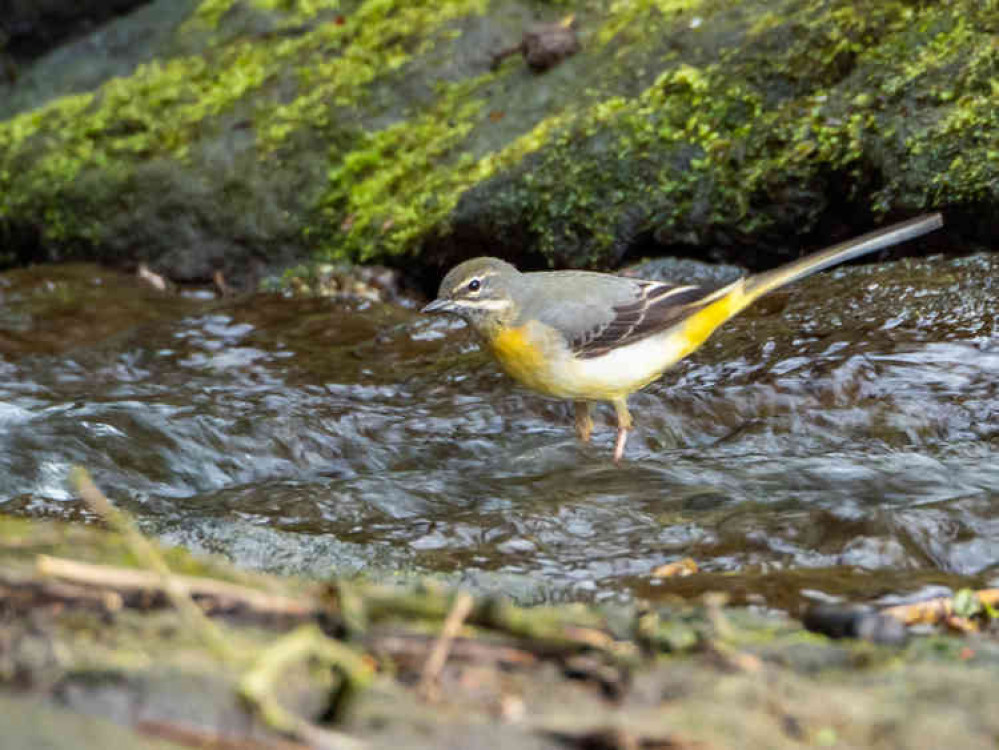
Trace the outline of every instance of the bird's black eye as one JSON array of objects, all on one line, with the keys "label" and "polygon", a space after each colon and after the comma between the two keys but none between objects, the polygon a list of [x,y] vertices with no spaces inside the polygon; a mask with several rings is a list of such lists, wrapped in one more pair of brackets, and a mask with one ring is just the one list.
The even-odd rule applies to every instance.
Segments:
[{"label": "bird's black eye", "polygon": [[481,282],[479,278],[474,278],[468,283],[467,287],[469,291],[474,292],[479,291],[481,287]]}]

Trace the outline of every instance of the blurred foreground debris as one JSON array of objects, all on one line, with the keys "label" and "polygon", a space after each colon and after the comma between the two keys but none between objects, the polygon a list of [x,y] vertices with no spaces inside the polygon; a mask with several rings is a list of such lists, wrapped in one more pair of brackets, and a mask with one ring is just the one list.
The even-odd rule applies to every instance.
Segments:
[{"label": "blurred foreground debris", "polygon": [[[141,536],[130,517],[114,509],[82,471],[74,475],[77,491],[115,531],[0,517],[0,715],[12,717],[4,737],[37,739],[41,728],[85,713],[107,733],[126,733],[134,747],[295,748],[425,747],[626,748],[795,747],[803,743],[863,746],[878,742],[913,748],[984,744],[999,736],[999,720],[991,710],[999,642],[979,634],[973,641],[942,634],[918,638],[873,638],[870,633],[896,633],[936,612],[952,631],[955,616],[975,623],[988,635],[996,592],[961,593],[954,600],[875,611],[832,607],[810,621],[840,641],[811,635],[788,616],[727,606],[723,594],[688,602],[520,607],[502,597],[453,591],[432,582],[403,586],[361,581],[315,582],[251,574],[155,545]],[[64,747],[88,748],[80,729],[66,730]]]}]

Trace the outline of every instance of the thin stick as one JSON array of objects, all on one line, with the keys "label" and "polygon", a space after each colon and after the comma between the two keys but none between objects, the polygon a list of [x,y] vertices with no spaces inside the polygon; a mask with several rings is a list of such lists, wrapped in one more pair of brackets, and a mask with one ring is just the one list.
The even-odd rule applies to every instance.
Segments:
[{"label": "thin stick", "polygon": [[[194,598],[210,600],[214,609],[224,609],[237,606],[252,614],[285,617],[304,620],[315,616],[319,606],[308,598],[300,599],[277,595],[232,583],[193,576],[173,576],[185,587],[188,594]],[[121,595],[150,594],[166,594],[160,575],[149,571],[88,563],[38,554],[35,568],[44,575],[71,583],[96,588],[109,589]]]},{"label": "thin stick", "polygon": [[[239,693],[271,728],[318,748],[334,750],[357,750],[365,744],[337,732],[324,730],[284,709],[273,694],[272,687],[277,681],[283,668],[292,662],[305,656],[315,656],[338,671],[342,679],[340,694],[348,694],[365,685],[371,678],[371,668],[362,656],[340,643],[325,637],[316,625],[312,624],[300,628],[271,646],[242,678],[238,687]],[[189,628],[201,636],[206,645],[222,659],[231,662],[236,661],[236,650],[224,640],[220,631],[191,598],[189,590],[180,578],[172,574],[159,552],[139,531],[128,515],[115,509],[82,468],[75,468],[71,476],[72,482],[85,502],[122,536],[134,555],[159,575],[161,587]]]},{"label": "thin stick", "polygon": [[418,690],[428,700],[436,700],[438,681],[450,651],[451,645],[474,606],[474,599],[466,592],[459,592],[442,626],[440,634],[424,665],[422,672]]},{"label": "thin stick", "polygon": [[236,654],[215,625],[192,600],[186,587],[171,571],[158,551],[141,533],[130,516],[114,507],[93,482],[88,472],[80,466],[71,471],[70,480],[79,495],[93,511],[100,516],[116,531],[121,534],[130,550],[142,564],[154,571],[159,577],[162,588],[182,619],[195,633],[199,634],[206,644],[216,655],[225,660],[235,660]]}]

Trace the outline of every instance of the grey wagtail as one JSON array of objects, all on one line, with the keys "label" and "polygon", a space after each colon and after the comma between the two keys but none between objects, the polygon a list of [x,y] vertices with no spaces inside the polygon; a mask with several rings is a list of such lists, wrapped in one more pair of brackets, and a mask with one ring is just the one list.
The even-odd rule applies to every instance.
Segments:
[{"label": "grey wagtail", "polygon": [[504,370],[519,383],[546,395],[575,401],[575,427],[580,439],[588,442],[593,426],[589,405],[595,401],[609,401],[615,409],[618,429],[613,461],[620,462],[632,420],[626,397],[657,379],[667,369],[700,347],[715,329],[763,295],[779,287],[839,263],[915,238],[943,226],[941,214],[930,214],[884,228],[818,252],[767,272],[746,276],[725,285],[688,286],[584,271],[521,272],[504,260],[488,257],[473,258],[456,266],[443,279],[436,299],[422,309],[426,313],[451,313],[464,319],[478,334]]}]

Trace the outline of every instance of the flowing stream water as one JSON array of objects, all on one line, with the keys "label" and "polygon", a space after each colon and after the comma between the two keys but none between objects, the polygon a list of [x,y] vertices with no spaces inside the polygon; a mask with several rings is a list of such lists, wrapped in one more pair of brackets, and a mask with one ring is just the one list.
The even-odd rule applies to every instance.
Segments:
[{"label": "flowing stream water", "polygon": [[[473,587],[505,591],[524,601],[670,595],[724,588],[736,599],[784,607],[815,598],[890,599],[999,580],[999,329],[996,316],[998,254],[850,267],[812,278],[763,301],[717,333],[702,350],[631,400],[637,423],[621,468],[610,461],[614,433],[610,409],[599,408],[594,443],[577,444],[568,406],[520,390],[496,370],[460,323],[418,314],[414,305],[259,295],[230,301],[156,293],[132,278],[89,266],[43,267],[0,275],[0,512],[93,521],[65,484],[70,467],[83,464],[110,497],[135,515],[143,529],[166,542],[227,556],[243,566],[303,574],[438,575]],[[651,574],[657,566],[689,555],[704,573],[662,581]]]}]

